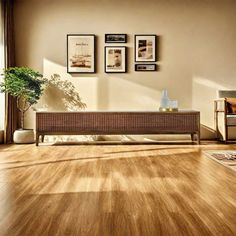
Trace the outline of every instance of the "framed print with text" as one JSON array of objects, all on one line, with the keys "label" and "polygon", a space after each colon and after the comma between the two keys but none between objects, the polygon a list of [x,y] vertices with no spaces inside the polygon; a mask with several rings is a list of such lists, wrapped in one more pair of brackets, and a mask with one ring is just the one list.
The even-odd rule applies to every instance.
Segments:
[{"label": "framed print with text", "polygon": [[126,47],[124,46],[106,46],[105,49],[105,56],[104,54],[105,62],[105,72],[108,73],[125,73],[127,68],[126,63]]},{"label": "framed print with text", "polygon": [[95,35],[91,34],[68,34],[67,37],[67,72],[70,73],[95,73]]}]

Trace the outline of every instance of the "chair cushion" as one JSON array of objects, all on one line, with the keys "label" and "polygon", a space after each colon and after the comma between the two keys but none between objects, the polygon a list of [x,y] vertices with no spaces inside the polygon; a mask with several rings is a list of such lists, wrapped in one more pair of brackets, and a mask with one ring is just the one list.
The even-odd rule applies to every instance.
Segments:
[{"label": "chair cushion", "polygon": [[230,125],[236,125],[236,114],[230,114],[232,115],[227,115],[227,124]]},{"label": "chair cushion", "polygon": [[227,103],[227,107],[228,113],[236,113],[236,98],[226,98]]}]

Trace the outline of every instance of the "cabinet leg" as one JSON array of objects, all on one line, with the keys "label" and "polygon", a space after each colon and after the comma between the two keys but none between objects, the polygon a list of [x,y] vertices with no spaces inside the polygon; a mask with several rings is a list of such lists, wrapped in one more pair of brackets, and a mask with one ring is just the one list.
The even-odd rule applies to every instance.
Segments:
[{"label": "cabinet leg", "polygon": [[228,142],[228,127],[229,126],[225,125],[225,144],[229,143]]},{"label": "cabinet leg", "polygon": [[197,142],[199,146],[200,144],[200,132],[198,132],[197,135]]},{"label": "cabinet leg", "polygon": [[41,135],[37,134],[36,135],[36,146],[40,145],[39,144],[39,136]]},{"label": "cabinet leg", "polygon": [[191,141],[194,141],[194,135],[195,134],[191,133]]}]

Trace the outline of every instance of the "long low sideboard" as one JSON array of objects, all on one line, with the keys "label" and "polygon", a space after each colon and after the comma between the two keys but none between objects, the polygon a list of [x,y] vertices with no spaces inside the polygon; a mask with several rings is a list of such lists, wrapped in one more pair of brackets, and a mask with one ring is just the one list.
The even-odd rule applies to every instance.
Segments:
[{"label": "long low sideboard", "polygon": [[196,142],[200,144],[200,111],[185,111],[169,112],[147,111],[136,111],[132,112],[128,111],[83,111],[81,112],[36,112],[36,144],[38,147],[40,135],[42,138],[42,143],[45,135],[121,135],[121,134],[125,135],[165,134],[190,134],[193,142],[195,134],[197,137]]}]

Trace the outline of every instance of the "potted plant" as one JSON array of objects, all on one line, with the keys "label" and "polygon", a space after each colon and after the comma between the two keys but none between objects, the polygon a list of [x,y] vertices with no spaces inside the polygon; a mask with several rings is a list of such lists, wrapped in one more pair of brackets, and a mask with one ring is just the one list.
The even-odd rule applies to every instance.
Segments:
[{"label": "potted plant", "polygon": [[3,74],[4,78],[4,82],[0,84],[1,91],[7,93],[16,98],[17,107],[20,112],[20,128],[14,132],[14,139],[13,137],[15,143],[34,143],[34,134],[32,129],[30,130],[25,129],[24,125],[24,121],[25,113],[31,106],[37,102],[42,94],[43,90],[43,85],[46,81],[40,73],[26,67],[14,67],[5,69]]}]

